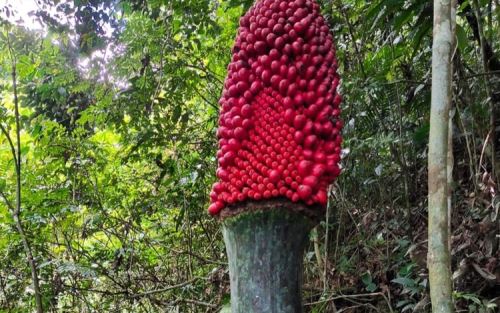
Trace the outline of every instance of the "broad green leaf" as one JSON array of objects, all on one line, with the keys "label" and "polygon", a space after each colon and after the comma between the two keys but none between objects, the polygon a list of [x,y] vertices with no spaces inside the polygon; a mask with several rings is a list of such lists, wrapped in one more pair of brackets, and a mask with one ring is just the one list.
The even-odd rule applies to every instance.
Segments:
[{"label": "broad green leaf", "polygon": [[466,33],[463,27],[459,24],[457,24],[456,27],[456,33],[457,43],[458,47],[462,53],[464,53],[466,48],[468,47],[469,41]]}]

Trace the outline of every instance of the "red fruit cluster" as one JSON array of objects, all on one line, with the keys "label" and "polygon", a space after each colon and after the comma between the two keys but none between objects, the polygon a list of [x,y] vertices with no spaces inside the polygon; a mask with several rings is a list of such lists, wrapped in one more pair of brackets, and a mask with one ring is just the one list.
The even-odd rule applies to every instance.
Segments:
[{"label": "red fruit cluster", "polygon": [[220,103],[221,109],[217,134],[219,141],[217,177],[219,181],[214,184],[210,194],[211,202],[208,213],[215,215],[228,205],[247,200],[257,200],[275,197],[285,197],[295,202],[302,201],[308,205],[316,204],[324,207],[327,202],[327,187],[341,173],[339,168],[342,122],[339,118],[341,97],[336,91],[339,81],[332,37],[315,0],[260,0],[240,19],[240,26]]}]

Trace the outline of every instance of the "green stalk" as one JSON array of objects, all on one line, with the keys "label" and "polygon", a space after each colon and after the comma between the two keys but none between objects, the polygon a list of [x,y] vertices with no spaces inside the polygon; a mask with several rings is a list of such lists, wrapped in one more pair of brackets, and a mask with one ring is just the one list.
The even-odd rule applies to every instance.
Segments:
[{"label": "green stalk", "polygon": [[231,305],[232,313],[302,313],[301,292],[303,257],[304,252],[308,239],[308,234],[314,225],[311,220],[301,214],[284,209],[270,209],[244,212],[233,217],[226,218],[223,223],[223,231],[229,263],[231,290]]}]

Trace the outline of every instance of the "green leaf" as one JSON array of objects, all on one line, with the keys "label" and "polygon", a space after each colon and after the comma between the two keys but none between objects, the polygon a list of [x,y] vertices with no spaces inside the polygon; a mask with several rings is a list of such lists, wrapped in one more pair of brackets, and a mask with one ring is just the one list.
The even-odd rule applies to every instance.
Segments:
[{"label": "green leaf", "polygon": [[413,51],[412,60],[416,54],[419,50],[422,41],[425,36],[425,35],[429,34],[432,28],[432,22],[430,19],[426,19],[423,24],[418,27],[416,32],[414,36],[413,37],[412,47],[414,52]]},{"label": "green leaf", "polygon": [[31,132],[31,135],[35,138],[37,138],[40,134],[42,130],[42,126],[40,124],[36,124],[33,128]]},{"label": "green leaf", "polygon": [[404,287],[414,287],[416,284],[414,280],[406,277],[400,277],[393,279],[391,282],[399,284],[403,286]]},{"label": "green leaf", "polygon": [[377,290],[377,286],[373,283],[370,284],[369,283],[366,287],[366,290],[370,292],[375,292],[373,291]]},{"label": "green leaf", "polygon": [[369,272],[365,272],[367,273],[364,273],[361,277],[362,282],[366,285],[367,285],[371,283],[372,283],[372,278],[370,273]]},{"label": "green leaf", "polygon": [[456,27],[457,44],[459,49],[463,53],[466,48],[467,48],[468,44],[468,40],[467,35],[464,29],[461,25],[457,24]]},{"label": "green leaf", "polygon": [[416,266],[416,264],[414,263],[410,263],[402,267],[399,271],[399,276],[405,277],[411,274],[411,272]]},{"label": "green leaf", "polygon": [[28,146],[22,146],[21,149],[21,155],[25,156],[26,155],[29,153],[30,149],[30,147]]},{"label": "green leaf", "polygon": [[415,130],[413,134],[413,140],[417,145],[421,145],[425,144],[428,140],[429,133],[430,127],[429,123],[426,123]]},{"label": "green leaf", "polygon": [[182,111],[182,110],[180,106],[181,105],[176,105],[172,114],[172,121],[173,123],[177,123],[181,115]]},{"label": "green leaf", "polygon": [[407,10],[403,10],[401,14],[398,14],[394,21],[394,28],[396,31],[401,29],[404,25],[412,19],[414,15],[414,12],[410,9],[405,9]]},{"label": "green leaf", "polygon": [[404,306],[410,303],[412,303],[408,300],[400,300],[402,301],[398,301],[396,304],[396,308],[399,308]]}]

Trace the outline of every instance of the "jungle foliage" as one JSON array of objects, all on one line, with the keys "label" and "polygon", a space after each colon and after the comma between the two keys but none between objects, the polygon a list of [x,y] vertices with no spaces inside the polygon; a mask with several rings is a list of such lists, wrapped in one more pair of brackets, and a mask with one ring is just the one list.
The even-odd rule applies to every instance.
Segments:
[{"label": "jungle foliage", "polygon": [[[10,3],[0,5],[0,218],[0,312],[30,312],[35,310],[35,288],[27,251],[33,254],[44,312],[223,312],[230,300],[227,262],[219,223],[206,213],[209,189],[214,180],[218,102],[240,16],[252,4],[251,0],[56,1],[38,0],[31,16],[21,16]],[[391,0],[357,1],[320,0],[321,7],[335,37],[342,81],[344,131],[343,174],[334,186],[326,218],[312,233],[305,260],[304,295],[306,312],[430,312],[426,259],[427,233],[427,145],[429,134],[432,26],[432,2],[421,0]],[[500,117],[500,3],[496,0],[458,0],[456,48],[453,60],[453,156],[452,266],[456,312],[496,312],[500,304],[500,196],[498,192],[500,136],[494,127]],[[38,20],[41,27],[28,27],[27,19]],[[17,177],[22,188],[16,193]],[[20,205],[16,216],[17,193]],[[16,146],[19,133],[20,150]]]}]

